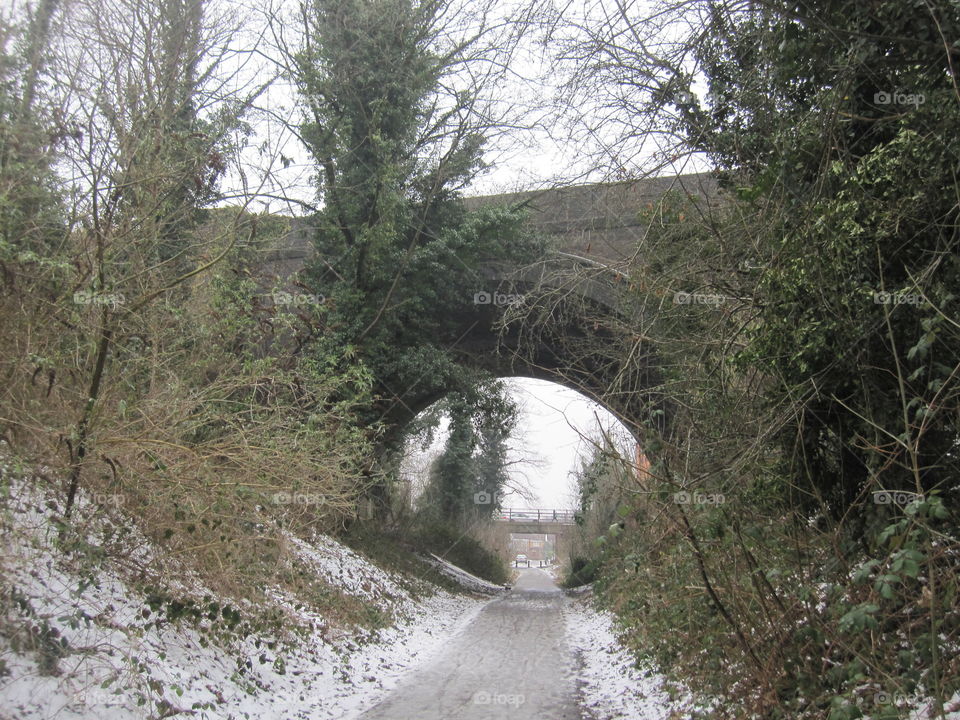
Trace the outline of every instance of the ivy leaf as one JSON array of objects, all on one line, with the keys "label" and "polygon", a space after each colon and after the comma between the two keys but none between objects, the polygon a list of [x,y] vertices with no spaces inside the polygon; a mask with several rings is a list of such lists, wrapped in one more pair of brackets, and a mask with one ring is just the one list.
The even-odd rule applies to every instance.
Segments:
[{"label": "ivy leaf", "polygon": [[878,541],[880,545],[892,540],[898,540],[900,536],[896,534],[902,529],[902,520],[889,525],[882,530],[878,537]]},{"label": "ivy leaf", "polygon": [[924,558],[923,554],[916,550],[908,548],[895,553],[891,566],[892,572],[899,572],[911,578],[916,578],[920,572],[920,563]]},{"label": "ivy leaf", "polygon": [[852,579],[856,583],[863,583],[869,578],[873,571],[879,564],[879,560],[869,560],[861,565],[855,572]]},{"label": "ivy leaf", "polygon": [[858,632],[868,628],[875,629],[879,627],[877,621],[872,615],[879,610],[879,606],[869,603],[863,603],[849,611],[840,618],[839,627],[842,632]]},{"label": "ivy leaf", "polygon": [[931,517],[942,520],[948,518],[948,513],[940,498],[932,497],[927,502],[928,512]]}]

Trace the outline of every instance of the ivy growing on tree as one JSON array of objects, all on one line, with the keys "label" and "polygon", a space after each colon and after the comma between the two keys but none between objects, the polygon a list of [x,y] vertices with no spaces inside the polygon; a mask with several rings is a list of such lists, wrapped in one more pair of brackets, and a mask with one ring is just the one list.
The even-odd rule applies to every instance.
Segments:
[{"label": "ivy growing on tree", "polygon": [[[539,253],[539,245],[520,228],[520,215],[502,210],[466,211],[459,193],[482,170],[485,135],[497,127],[483,94],[499,75],[516,39],[499,38],[480,9],[466,19],[443,0],[312,0],[303,7],[307,23],[303,47],[294,58],[295,74],[306,116],[300,132],[315,160],[321,209],[313,219],[317,257],[308,273],[310,285],[328,300],[321,310],[322,345],[362,358],[372,370],[383,401],[370,420],[396,409],[402,413],[420,399],[452,387],[468,387],[478,379],[456,363],[456,345],[476,320],[475,293],[483,288],[476,268],[487,258],[521,261]],[[468,81],[460,74],[468,66],[490,70]]]}]

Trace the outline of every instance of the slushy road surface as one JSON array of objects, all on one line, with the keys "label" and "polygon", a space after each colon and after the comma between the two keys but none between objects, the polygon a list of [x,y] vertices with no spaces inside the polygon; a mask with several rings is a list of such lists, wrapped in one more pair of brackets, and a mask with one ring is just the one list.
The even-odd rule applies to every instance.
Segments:
[{"label": "slushy road surface", "polygon": [[361,716],[362,720],[578,720],[581,716],[576,701],[575,661],[564,643],[564,621],[560,611],[567,599],[545,572],[535,568],[522,568],[517,582],[510,593],[489,603],[463,632],[451,640],[435,659],[410,674],[379,704]]}]

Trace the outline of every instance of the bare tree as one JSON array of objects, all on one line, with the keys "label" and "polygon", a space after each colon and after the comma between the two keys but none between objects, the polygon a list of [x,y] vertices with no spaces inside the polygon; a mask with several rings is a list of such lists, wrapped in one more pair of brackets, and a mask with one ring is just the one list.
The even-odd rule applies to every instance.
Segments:
[{"label": "bare tree", "polygon": [[237,70],[228,61],[237,19],[203,0],[86,0],[60,7],[54,2],[41,3],[31,21],[17,118],[23,118],[42,96],[59,128],[52,169],[61,180],[60,193],[64,200],[64,220],[44,255],[22,256],[20,266],[46,277],[29,296],[30,311],[18,315],[33,347],[18,348],[21,363],[66,352],[75,356],[76,391],[65,387],[62,400],[77,413],[75,424],[62,438],[70,451],[66,513],[72,508],[85,461],[91,455],[98,408],[115,354],[133,339],[151,339],[150,306],[204,272],[229,252],[243,208],[236,213],[233,225],[214,238],[197,232],[202,210],[217,202],[219,182],[235,157],[231,139],[252,96],[236,83]]}]

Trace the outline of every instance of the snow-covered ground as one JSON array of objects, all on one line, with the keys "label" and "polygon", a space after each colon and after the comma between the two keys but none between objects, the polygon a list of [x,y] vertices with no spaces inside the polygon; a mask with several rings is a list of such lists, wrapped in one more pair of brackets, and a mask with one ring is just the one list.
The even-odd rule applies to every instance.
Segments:
[{"label": "snow-covered ground", "polygon": [[570,598],[563,608],[568,643],[580,661],[579,690],[585,716],[595,720],[613,720],[617,718],[628,718],[632,720],[668,720],[681,717],[690,717],[691,697],[685,693],[673,700],[666,689],[664,679],[655,672],[639,670],[632,655],[622,647],[617,638],[613,617],[609,613],[592,609],[588,596]]},{"label": "snow-covered ground", "polygon": [[[44,493],[20,480],[13,480],[8,497],[0,504],[2,541],[0,564],[0,716],[6,720],[102,720],[167,717],[185,711],[194,717],[227,720],[246,718],[325,719],[356,717],[387,693],[405,671],[428,660],[473,620],[485,601],[436,589],[431,596],[413,598],[399,578],[329,537],[287,538],[298,562],[345,591],[392,613],[397,626],[377,631],[349,631],[331,625],[277,588],[265,589],[285,618],[281,631],[258,631],[246,637],[213,637],[209,621],[161,621],[148,609],[145,594],[128,581],[130,566],[148,566],[157,551],[131,527],[126,527],[128,550],[116,563],[109,557],[89,574],[55,548],[58,533],[51,523]],[[216,592],[185,572],[165,586],[171,594],[227,604]],[[264,608],[236,606],[244,617]],[[76,513],[81,515],[86,503],[82,497]],[[11,473],[0,458],[0,472]]]},{"label": "snow-covered ground", "polygon": [[[484,693],[498,672],[517,681],[515,668],[534,669],[537,678],[520,688],[530,701],[519,709],[510,705],[511,718],[536,717],[535,687],[552,674],[539,672],[535,660],[544,658],[543,598],[517,587],[511,594],[434,556],[431,562],[470,591],[487,597],[457,595],[384,569],[331,537],[285,537],[287,553],[300,569],[395,621],[387,629],[369,630],[336,624],[282,586],[262,588],[267,600],[262,606],[233,601],[240,618],[273,615],[282,621],[257,623],[249,632],[225,634],[222,616],[213,621],[205,615],[211,602],[221,609],[230,602],[186,569],[177,573],[173,562],[116,512],[107,517],[81,492],[75,516],[87,520],[82,546],[68,553],[59,548],[60,534],[51,517],[52,497],[36,483],[17,478],[0,455],[0,699],[0,720],[96,720],[159,719],[184,714],[209,720],[354,720],[381,702],[397,686],[411,688],[410,678],[426,675],[438,681],[429,685],[447,701],[445,679],[456,666]],[[689,693],[649,669],[639,669],[632,655],[620,645],[613,616],[592,607],[589,587],[569,594],[558,604],[557,639],[550,647],[561,648],[577,678],[565,708],[591,720],[668,720],[693,717],[697,708]],[[143,579],[160,575],[167,598],[197,599],[205,612],[195,620],[175,620],[151,607]],[[517,623],[527,605],[535,638],[518,643]],[[922,699],[911,699],[911,720],[930,720],[929,708]],[[490,666],[478,681],[478,652],[485,642]],[[947,719],[960,720],[960,694],[947,705]],[[112,536],[110,552],[103,554],[104,536]],[[470,706],[476,715],[490,708]]]},{"label": "snow-covered ground", "polygon": [[544,571],[558,584],[562,582],[567,572],[567,566],[559,563],[554,563],[543,568]]},{"label": "snow-covered ground", "polygon": [[[667,690],[664,678],[652,670],[639,670],[631,654],[622,647],[618,640],[613,616],[606,612],[592,609],[588,589],[581,597],[571,597],[564,610],[568,641],[580,660],[580,694],[585,718],[592,720],[668,720],[698,716],[697,712],[708,714],[711,704],[722,700],[703,697],[696,698],[674,683],[673,699]],[[929,698],[918,696],[909,698],[890,698],[884,702],[897,702],[909,720],[932,720],[941,717],[933,711],[933,705]],[[960,720],[960,693],[956,693],[945,705],[944,720]],[[871,716],[865,713],[862,720],[871,720]]]},{"label": "snow-covered ground", "polygon": [[430,553],[429,558],[435,565],[440,572],[456,581],[462,586],[479,593],[486,594],[500,594],[505,592],[506,588],[475,576],[466,571],[461,568],[450,563],[438,556]]}]

